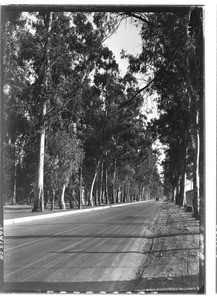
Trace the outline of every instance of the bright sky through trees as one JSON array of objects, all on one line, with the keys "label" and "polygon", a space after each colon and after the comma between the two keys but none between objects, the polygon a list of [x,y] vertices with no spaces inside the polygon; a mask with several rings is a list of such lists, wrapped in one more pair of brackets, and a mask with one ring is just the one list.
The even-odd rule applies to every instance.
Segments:
[{"label": "bright sky through trees", "polygon": [[[140,54],[142,50],[142,40],[139,34],[139,30],[136,26],[132,24],[127,20],[126,21],[122,21],[117,31],[111,36],[106,40],[104,44],[112,50],[119,65],[121,75],[123,75],[127,72],[128,62],[126,59],[122,59],[120,54],[122,50],[125,50],[127,53],[135,55]],[[154,100],[157,96],[156,94],[152,95],[147,95],[144,99],[144,103],[143,108],[147,113],[147,119],[149,122],[152,118],[156,118],[158,116],[157,109],[157,105]],[[165,157],[162,145],[159,140],[154,146],[155,149],[159,149],[160,155],[158,163],[158,167],[159,173],[163,173],[163,169],[161,165],[162,161]],[[143,79],[145,74],[137,74],[135,78],[138,78],[138,82],[139,86],[145,85]]]},{"label": "bright sky through trees", "polygon": [[121,59],[120,54],[121,50],[123,49],[127,51],[127,53],[133,54],[135,55],[140,53],[142,48],[142,41],[137,28],[128,21],[122,21],[117,31],[111,36],[106,40],[104,44],[110,48],[111,48],[119,65],[121,73],[121,76],[125,74],[127,70],[128,63],[126,59]]}]

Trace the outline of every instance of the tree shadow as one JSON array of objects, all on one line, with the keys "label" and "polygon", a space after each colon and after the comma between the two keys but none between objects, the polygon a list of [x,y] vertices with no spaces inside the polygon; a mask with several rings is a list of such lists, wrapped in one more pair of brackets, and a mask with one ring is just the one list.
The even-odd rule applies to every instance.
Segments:
[{"label": "tree shadow", "polygon": [[5,236],[4,238],[5,240],[16,239],[35,239],[41,238],[54,239],[58,239],[65,238],[63,239],[84,238],[108,238],[121,239],[119,238],[128,239],[133,239],[137,238],[144,239],[153,239],[171,237],[186,236],[190,236],[199,235],[199,233],[191,232],[180,232],[180,233],[160,234],[146,234],[148,235],[140,234],[142,235],[134,234],[88,234],[73,234],[65,235],[59,234],[47,235],[39,234],[35,235]]},{"label": "tree shadow", "polygon": [[199,247],[193,247],[191,248],[179,248],[160,250],[142,251],[96,251],[86,251],[82,250],[72,251],[51,251],[47,253],[56,254],[95,254],[149,254],[160,253],[162,254],[167,252],[186,251],[196,251],[200,249]]},{"label": "tree shadow", "polygon": [[160,293],[190,293],[197,294],[199,290],[199,275],[192,275],[188,276],[165,277],[151,278],[140,278],[132,280],[126,281],[88,281],[73,282],[73,277],[71,282],[4,282],[4,293],[9,293],[13,292],[18,293],[46,293],[49,291],[60,293],[58,292],[64,291],[70,293],[77,292],[86,294],[89,291],[96,293],[104,292],[109,293],[119,292],[120,294],[129,292],[136,293],[151,293],[155,292]]}]

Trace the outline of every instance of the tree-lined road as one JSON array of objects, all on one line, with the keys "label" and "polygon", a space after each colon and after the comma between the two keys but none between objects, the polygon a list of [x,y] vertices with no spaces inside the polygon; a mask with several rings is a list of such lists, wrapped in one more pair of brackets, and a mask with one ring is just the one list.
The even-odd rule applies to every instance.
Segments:
[{"label": "tree-lined road", "polygon": [[112,208],[50,219],[34,221],[26,223],[6,226],[5,231],[5,268],[4,273],[5,291],[76,291],[85,292],[90,291],[97,292],[104,291],[108,292],[121,291],[131,291],[136,289],[144,260],[144,256],[147,242],[147,227],[150,226],[156,214],[160,203],[152,201]]}]

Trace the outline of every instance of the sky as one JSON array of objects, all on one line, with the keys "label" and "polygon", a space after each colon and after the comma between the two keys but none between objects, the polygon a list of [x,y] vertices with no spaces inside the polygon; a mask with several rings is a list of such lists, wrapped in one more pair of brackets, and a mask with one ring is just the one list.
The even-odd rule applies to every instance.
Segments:
[{"label": "sky", "polygon": [[[141,53],[142,49],[142,40],[139,34],[139,29],[132,24],[128,21],[122,21],[117,31],[103,43],[110,48],[114,54],[116,60],[119,65],[121,75],[124,76],[127,71],[128,63],[127,59],[121,59],[120,53],[123,48],[129,54],[137,55]],[[153,101],[153,99],[158,96],[155,94],[152,96],[148,96],[144,97],[144,107],[143,105],[144,110],[149,110],[148,119],[149,121],[153,117],[157,116],[156,104]],[[143,79],[145,75],[139,74],[133,74],[138,80],[138,85],[141,89],[145,84]]]},{"label": "sky", "polygon": [[123,75],[126,73],[128,64],[126,59],[121,59],[120,57],[120,53],[122,49],[126,50],[128,54],[129,53],[135,55],[140,53],[142,48],[142,41],[137,28],[128,21],[122,21],[117,31],[110,37],[106,40],[104,44],[110,48],[113,52],[118,63],[120,67],[121,75]]},{"label": "sky", "polygon": [[[115,58],[119,65],[121,75],[123,76],[127,71],[128,62],[127,59],[121,59],[120,53],[123,48],[129,54],[137,55],[137,54],[141,53],[142,49],[142,40],[139,34],[139,30],[132,24],[128,21],[122,21],[117,31],[110,37],[106,40],[104,44],[110,48],[114,54]],[[144,102],[143,106],[142,111],[149,112],[147,115],[147,122],[154,118],[158,117],[157,109],[157,105],[153,98],[157,97],[157,92],[151,96],[147,94],[144,97]],[[158,163],[157,168],[158,166],[159,173],[162,173],[163,169],[161,165],[162,162],[165,157],[163,147],[159,140],[152,146],[160,151],[160,155],[158,159]],[[139,87],[142,87],[146,84],[142,80],[138,80]],[[144,75],[134,74],[137,79],[144,77]]]}]

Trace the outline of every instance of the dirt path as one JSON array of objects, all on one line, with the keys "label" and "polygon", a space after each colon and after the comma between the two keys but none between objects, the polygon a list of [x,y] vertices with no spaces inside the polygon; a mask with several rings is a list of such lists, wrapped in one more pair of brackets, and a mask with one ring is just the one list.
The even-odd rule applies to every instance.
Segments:
[{"label": "dirt path", "polygon": [[137,275],[138,281],[137,291],[159,291],[163,292],[170,291],[184,291],[197,293],[200,288],[200,281],[199,261],[200,249],[202,246],[203,237],[200,231],[199,221],[195,220],[190,212],[186,212],[184,208],[180,208],[173,203],[169,202],[163,202],[159,208],[159,212],[154,221],[149,227],[145,229],[146,233],[153,236],[145,246],[143,252],[146,256],[144,262]]}]

